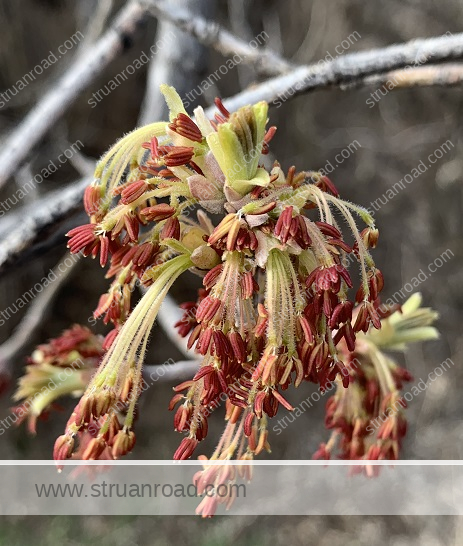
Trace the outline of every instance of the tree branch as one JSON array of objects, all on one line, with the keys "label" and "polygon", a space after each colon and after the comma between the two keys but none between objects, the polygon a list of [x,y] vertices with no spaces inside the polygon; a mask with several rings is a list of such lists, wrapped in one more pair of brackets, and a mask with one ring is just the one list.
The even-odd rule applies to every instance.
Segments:
[{"label": "tree branch", "polygon": [[[245,105],[264,100],[278,107],[287,100],[306,92],[336,86],[341,86],[363,81],[366,77],[385,73],[389,71],[419,64],[422,67],[426,65],[463,58],[463,33],[453,35],[415,40],[401,44],[394,45],[384,48],[348,54],[338,57],[334,60],[318,64],[298,67],[286,74],[269,79],[225,100],[224,104],[231,112]],[[210,115],[214,108],[209,108],[206,113]]]},{"label": "tree branch", "polygon": [[[199,84],[207,70],[208,50],[199,43],[191,33],[184,32],[181,26],[170,22],[170,19],[166,18],[159,21],[156,34],[155,44],[162,44],[151,61],[149,65],[146,89],[139,119],[140,124],[143,125],[168,118],[168,109],[159,92],[160,84],[167,84],[175,87],[180,95],[184,95]],[[177,12],[185,12],[183,5],[196,14],[214,14],[216,0],[169,0],[169,10]],[[147,6],[152,6],[152,2],[146,2]]]},{"label": "tree branch", "polygon": [[427,65],[418,67],[411,69],[403,69],[395,70],[380,74],[369,76],[341,87],[347,89],[369,86],[375,86],[379,87],[387,85],[389,90],[422,86],[451,86],[463,83],[463,63],[446,63],[438,65]]},{"label": "tree branch", "polygon": [[83,90],[102,73],[102,70],[131,45],[131,37],[147,14],[147,10],[136,0],[131,0],[119,14],[112,26],[94,45],[88,52],[77,58],[75,62],[51,88],[3,143],[0,155],[0,187],[2,187],[24,161],[32,150],[40,141],[45,134],[75,101]]},{"label": "tree branch", "polygon": [[212,47],[224,56],[232,56],[236,54],[243,58],[243,62],[253,65],[259,74],[267,76],[281,74],[292,69],[294,65],[271,50],[264,48],[253,48],[248,43],[234,35],[217,23],[206,19],[176,6],[174,10],[171,3],[161,2],[150,0],[139,0],[152,13],[161,20],[165,19],[177,27],[192,35],[202,44]]},{"label": "tree branch", "polygon": [[49,193],[34,203],[26,206],[15,212],[9,214],[0,222],[0,276],[23,254],[33,246],[46,240],[56,234],[57,226],[83,208],[82,199],[84,190],[89,182],[88,178],[83,178],[65,188]]},{"label": "tree branch", "polygon": [[[395,78],[399,82],[395,87],[431,86],[436,85],[454,85],[461,82],[461,67],[457,64],[441,66],[430,64],[463,57],[463,34],[418,40],[381,49],[349,54],[329,62],[298,67],[271,50],[263,48],[253,48],[246,42],[216,23],[205,19],[184,9],[175,9],[163,2],[152,0],[140,0],[150,12],[161,19],[165,19],[185,31],[193,35],[199,42],[212,47],[226,57],[238,53],[243,59],[244,63],[253,65],[259,74],[270,75],[284,75],[289,72],[288,78],[277,78],[266,81],[249,91],[255,95],[257,100],[275,100],[279,94],[290,92],[299,84],[293,95],[328,86],[340,86],[344,89],[385,83]],[[261,93],[265,87],[270,87],[266,97]],[[398,67],[412,67],[403,71]],[[246,104],[243,99],[237,107]],[[279,91],[271,90],[274,85]]]}]

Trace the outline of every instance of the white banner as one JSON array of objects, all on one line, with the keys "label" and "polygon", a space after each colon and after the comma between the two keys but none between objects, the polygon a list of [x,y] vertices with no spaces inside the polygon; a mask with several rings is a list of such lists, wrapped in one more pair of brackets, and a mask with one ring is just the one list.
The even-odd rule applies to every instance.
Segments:
[{"label": "white banner", "polygon": [[217,463],[202,475],[202,481],[193,483],[193,477],[204,468],[201,462],[140,461],[92,462],[65,462],[60,473],[54,463],[46,461],[2,461],[2,477],[0,484],[0,515],[193,515],[199,504],[201,514],[263,515],[463,515],[463,466],[461,461],[396,461],[393,466],[372,461],[360,468],[357,463],[340,461],[264,461],[249,463]]}]

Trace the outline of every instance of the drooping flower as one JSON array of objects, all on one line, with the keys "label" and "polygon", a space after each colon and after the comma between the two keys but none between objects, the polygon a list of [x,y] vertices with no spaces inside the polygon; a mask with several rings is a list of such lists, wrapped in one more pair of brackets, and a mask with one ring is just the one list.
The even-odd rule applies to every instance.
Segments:
[{"label": "drooping flower", "polygon": [[[203,285],[196,301],[183,304],[184,316],[177,325],[180,334],[188,339],[188,347],[203,358],[193,379],[177,386],[169,408],[175,410],[174,428],[185,435],[173,457],[180,459],[191,457],[200,442],[207,436],[210,413],[224,405],[227,425],[212,460],[249,459],[269,448],[268,420],[276,415],[280,407],[292,410],[284,391],[310,381],[324,390],[334,381],[339,383],[338,398],[351,397],[370,406],[376,404],[378,385],[371,377],[372,355],[364,348],[373,346],[371,331],[393,323],[393,316],[385,323],[379,296],[385,282],[369,251],[377,245],[379,233],[368,210],[342,199],[332,181],[317,171],[283,170],[278,162],[268,165],[264,160],[276,128],[267,126],[268,105],[263,102],[230,112],[216,99],[217,113],[211,121],[200,107],[190,117],[174,89],[161,86],[170,110],[170,119],[135,130],[116,143],[98,163],[94,180],[84,197],[89,223],[69,231],[69,249],[99,258],[101,265],[110,264],[106,276],[113,279],[108,292],[101,297],[94,316],[113,326],[104,343],[105,355],[55,447],[55,458],[120,457],[131,450],[135,442],[133,427],[135,409],[142,385],[142,367],[148,339],[162,301],[177,278],[188,270],[203,277]],[[357,441],[368,416],[359,424],[351,418],[343,455],[358,457],[366,454]],[[341,430],[336,400],[330,404],[330,425]],[[139,283],[147,290],[132,310],[132,292]],[[388,382],[389,391],[382,394],[381,404],[393,404],[396,392]],[[236,477],[219,472],[215,477],[220,483],[233,481]],[[354,355],[361,353],[367,363],[354,366]],[[201,509],[205,514],[215,508],[217,499]],[[397,454],[394,445],[385,451],[387,458]],[[199,481],[213,472],[206,464]],[[206,213],[220,215],[215,225]],[[331,444],[324,448],[323,456],[330,455]],[[359,270],[358,282],[351,270]]]},{"label": "drooping flower", "polygon": [[[399,458],[401,444],[407,430],[407,423],[404,413],[407,403],[402,394],[404,384],[413,381],[411,374],[405,369],[399,366],[385,351],[404,351],[409,343],[434,339],[438,338],[438,332],[432,325],[438,314],[429,309],[421,307],[421,294],[413,294],[400,309],[388,309],[383,306],[382,327],[380,331],[372,330],[357,337],[355,348],[352,352],[346,347],[339,346],[340,352],[344,352],[349,374],[349,388],[345,389],[338,383],[335,395],[327,400],[325,425],[333,432],[327,444],[322,444],[316,453],[314,458],[328,459],[336,455],[343,459],[374,460],[394,460]],[[369,472],[373,470],[367,466],[363,468]]]}]

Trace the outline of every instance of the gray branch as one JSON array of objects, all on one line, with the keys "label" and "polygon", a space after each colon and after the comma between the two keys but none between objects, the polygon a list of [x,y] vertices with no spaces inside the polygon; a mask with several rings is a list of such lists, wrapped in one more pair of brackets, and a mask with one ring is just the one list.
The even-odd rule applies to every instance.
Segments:
[{"label": "gray branch", "polygon": [[[231,112],[245,105],[264,100],[278,107],[286,101],[306,92],[337,86],[343,86],[357,82],[361,82],[368,76],[406,67],[421,66],[463,58],[463,33],[453,35],[415,40],[401,44],[394,45],[384,48],[355,53],[347,54],[330,61],[318,64],[299,67],[286,74],[269,79],[223,101],[225,105]],[[213,111],[209,108],[208,115]]]},{"label": "gray branch", "polygon": [[[183,96],[200,83],[207,69],[208,50],[197,41],[192,33],[184,32],[181,25],[176,24],[171,18],[166,17],[159,20],[155,41],[156,55],[150,62],[145,95],[139,119],[141,126],[162,119],[168,119],[168,109],[159,91],[160,84],[167,84],[176,88],[179,94]],[[213,17],[215,9],[216,0],[170,0],[168,9],[163,7],[156,8],[155,12],[173,11],[177,13],[193,13]],[[151,2],[146,2],[147,6],[153,7]],[[188,8],[189,12],[185,11],[184,7]]]},{"label": "gray branch", "polygon": [[20,257],[38,243],[42,243],[57,233],[57,227],[83,208],[82,201],[84,189],[89,183],[89,178],[83,178],[65,188],[47,194],[39,199],[35,203],[28,205],[17,211],[7,215],[0,224],[0,275],[4,274],[16,261]]},{"label": "gray branch", "polygon": [[94,45],[88,52],[78,57],[76,61],[52,87],[9,136],[4,140],[0,154],[0,188],[4,185],[17,169],[27,158],[32,149],[37,145],[46,133],[77,99],[82,91],[86,89],[102,72],[102,70],[124,51],[130,47],[131,37],[135,32],[139,24],[147,15],[147,10],[136,0],[132,0],[119,14],[114,23],[109,29]]},{"label": "gray branch", "polygon": [[[221,26],[198,15],[196,11],[183,9],[172,2],[153,2],[153,0],[141,0],[142,4],[161,20],[165,20],[195,37],[200,43],[213,48],[225,56],[239,55],[245,63],[253,65],[259,74],[269,76],[283,73],[295,68],[293,64],[279,56],[277,53],[265,48],[252,47],[249,43],[239,38]],[[256,46],[261,45],[256,42]]]},{"label": "gray branch", "polygon": [[416,87],[443,86],[452,86],[461,84],[463,81],[463,63],[446,63],[436,65],[432,64],[418,67],[411,69],[400,69],[365,77],[349,84],[342,86],[343,89],[348,89],[369,86],[374,86],[379,87],[387,85],[388,90]]}]

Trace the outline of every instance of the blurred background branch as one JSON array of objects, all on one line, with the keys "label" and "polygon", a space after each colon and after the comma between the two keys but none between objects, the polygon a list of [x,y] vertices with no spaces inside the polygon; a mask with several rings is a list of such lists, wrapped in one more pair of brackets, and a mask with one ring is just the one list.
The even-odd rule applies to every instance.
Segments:
[{"label": "blurred background branch", "polygon": [[142,2],[146,9],[162,15],[158,23],[154,44],[164,44],[158,51],[149,66],[145,94],[139,118],[140,126],[162,119],[167,119],[168,111],[164,101],[160,100],[159,93],[159,86],[164,83],[174,86],[182,97],[199,84],[207,72],[208,58],[207,49],[196,40],[194,34],[182,25],[177,24],[177,19],[166,16],[172,13],[185,13],[189,15],[193,13],[203,20],[201,16],[211,18],[215,16],[216,0],[169,0],[169,5],[148,0]]},{"label": "blurred background branch", "polygon": [[236,55],[240,56],[245,64],[249,64],[256,70],[257,74],[266,76],[280,74],[288,71],[295,66],[281,57],[276,53],[266,48],[259,49],[251,47],[248,42],[241,39],[214,21],[202,17],[199,9],[184,9],[188,4],[184,2],[156,2],[152,0],[142,0],[143,5],[146,5],[150,12],[161,20],[169,23],[169,27],[180,29],[188,33],[203,45],[211,47],[226,57]]},{"label": "blurred background branch", "polygon": [[75,62],[41,99],[36,106],[12,132],[6,139],[0,152],[0,188],[4,185],[28,156],[31,151],[43,136],[64,113],[87,87],[93,81],[101,74],[102,70],[121,53],[131,47],[131,37],[136,31],[140,23],[147,15],[146,9],[142,8],[137,0],[133,0],[123,9],[113,24],[91,49],[86,54],[77,57]]},{"label": "blurred background branch", "polygon": [[426,87],[433,86],[450,86],[462,84],[463,78],[463,63],[446,63],[437,65],[433,64],[405,69],[394,70],[380,74],[369,76],[344,85],[342,89],[348,89],[369,86],[381,87],[387,85],[389,89],[393,89],[408,88],[420,86]]}]

